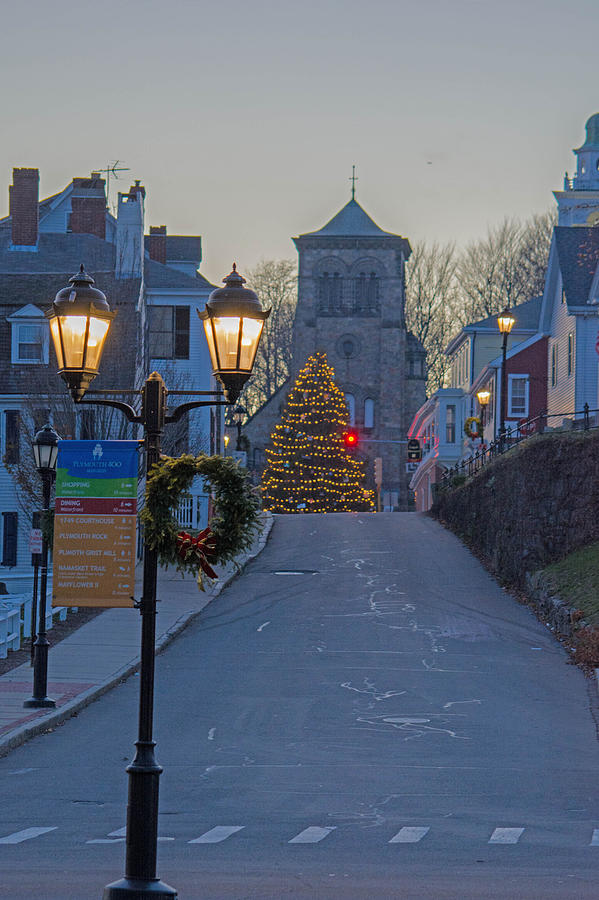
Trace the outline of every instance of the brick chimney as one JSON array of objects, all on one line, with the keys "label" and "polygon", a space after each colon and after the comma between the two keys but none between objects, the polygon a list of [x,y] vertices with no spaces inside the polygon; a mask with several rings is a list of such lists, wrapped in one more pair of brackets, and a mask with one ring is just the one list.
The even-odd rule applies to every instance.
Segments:
[{"label": "brick chimney", "polygon": [[9,211],[12,221],[12,245],[17,247],[24,246],[36,247],[38,240],[39,211],[39,170],[35,168],[13,168],[13,184],[9,186]]},{"label": "brick chimney", "polygon": [[93,172],[90,178],[74,178],[72,182],[73,191],[71,201],[70,232],[75,233],[81,233],[92,234],[104,240],[106,236],[106,207],[105,182],[98,173]]},{"label": "brick chimney", "polygon": [[150,226],[150,231],[148,244],[149,258],[166,266],[167,252],[167,229],[165,225],[159,226]]},{"label": "brick chimney", "polygon": [[141,184],[139,180],[135,180],[134,185],[131,186],[129,193],[132,198],[136,198],[138,194],[141,194],[143,199],[145,200],[146,192],[145,187]]}]

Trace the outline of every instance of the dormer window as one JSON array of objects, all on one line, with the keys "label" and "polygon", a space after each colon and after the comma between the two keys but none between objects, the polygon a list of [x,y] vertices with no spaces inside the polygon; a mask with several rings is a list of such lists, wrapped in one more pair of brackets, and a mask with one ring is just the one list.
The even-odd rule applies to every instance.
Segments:
[{"label": "dormer window", "polygon": [[48,364],[49,358],[49,348],[47,319],[42,311],[32,304],[28,304],[7,318],[11,328],[11,364],[25,365]]}]

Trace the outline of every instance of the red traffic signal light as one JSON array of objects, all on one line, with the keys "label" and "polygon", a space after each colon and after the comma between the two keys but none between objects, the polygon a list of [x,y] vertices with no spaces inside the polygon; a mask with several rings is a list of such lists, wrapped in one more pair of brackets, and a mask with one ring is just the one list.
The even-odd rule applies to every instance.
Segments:
[{"label": "red traffic signal light", "polygon": [[357,447],[358,443],[358,433],[354,430],[347,430],[343,436],[345,445],[348,447]]}]

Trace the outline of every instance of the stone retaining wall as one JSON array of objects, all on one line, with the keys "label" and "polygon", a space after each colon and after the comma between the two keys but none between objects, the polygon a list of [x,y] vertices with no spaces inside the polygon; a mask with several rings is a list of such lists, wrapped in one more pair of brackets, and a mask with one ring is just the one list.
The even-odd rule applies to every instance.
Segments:
[{"label": "stone retaining wall", "polygon": [[492,572],[504,582],[525,589],[528,575],[560,559],[570,552],[599,539],[599,434],[595,431],[538,435],[524,442],[498,459],[459,487],[439,492],[431,513],[464,540],[485,562]]}]

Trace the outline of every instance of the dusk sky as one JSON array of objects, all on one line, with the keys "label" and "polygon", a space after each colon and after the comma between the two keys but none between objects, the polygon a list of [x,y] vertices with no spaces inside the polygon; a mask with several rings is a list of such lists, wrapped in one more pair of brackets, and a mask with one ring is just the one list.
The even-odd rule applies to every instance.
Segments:
[{"label": "dusk sky", "polygon": [[115,187],[126,191],[131,179],[140,179],[147,189],[146,226],[166,224],[170,234],[200,233],[203,238],[203,275],[216,282],[229,271],[234,258],[243,273],[263,258],[296,258],[291,236],[319,228],[349,200],[352,163],[358,168],[357,199],[382,228],[417,240],[469,242],[508,216],[526,217],[553,207],[552,189],[562,189],[564,170],[574,171],[572,149],[583,143],[586,118],[599,110],[596,43],[599,30],[598,0],[423,0],[306,0],[292,3],[287,0],[222,0],[204,3],[190,0],[110,0],[94,5],[83,0],[36,0],[4,7],[1,43],[3,80],[0,215],[8,213],[8,191],[13,165],[40,168],[42,198],[60,190],[75,176],[84,176],[118,159],[129,168]]}]

